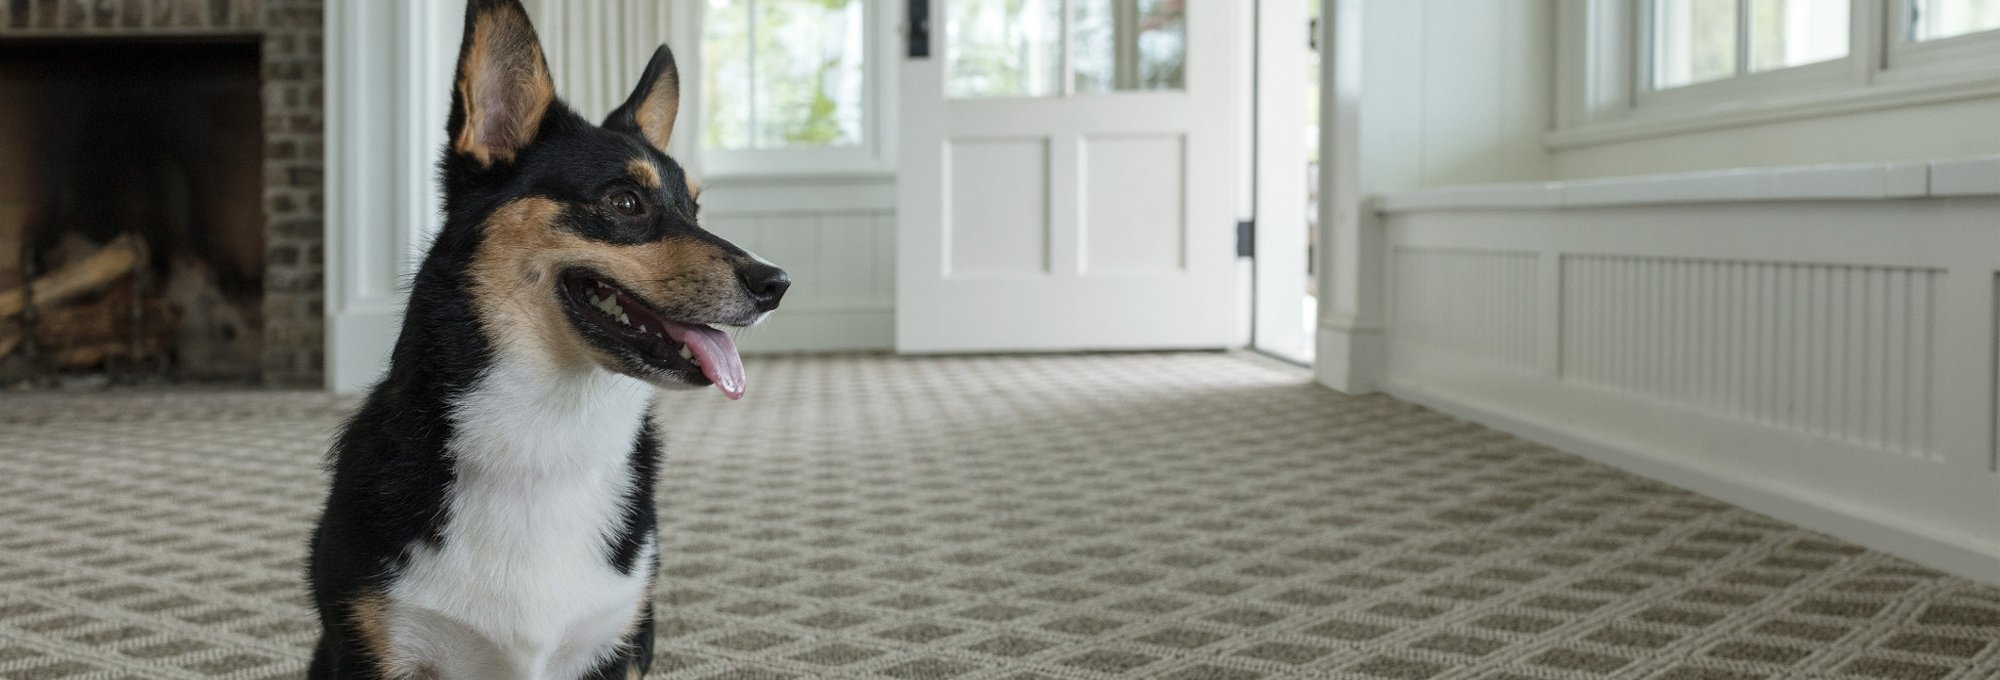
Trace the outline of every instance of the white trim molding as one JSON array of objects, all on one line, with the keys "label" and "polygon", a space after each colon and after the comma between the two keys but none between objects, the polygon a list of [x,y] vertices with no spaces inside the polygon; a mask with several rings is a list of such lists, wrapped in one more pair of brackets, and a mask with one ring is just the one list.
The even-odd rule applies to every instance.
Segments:
[{"label": "white trim molding", "polygon": [[450,86],[462,24],[464,0],[410,3],[363,0],[327,0],[325,37],[327,73],[326,302],[327,345],[326,388],[342,393],[363,390],[380,376],[399,331],[407,279],[412,275],[438,223],[441,209],[432,163],[444,144],[443,124],[449,107]]},{"label": "white trim molding", "polygon": [[1869,200],[1935,197],[2000,195],[2000,155],[1935,161],[1850,163],[1748,168],[1548,182],[1450,186],[1388,193],[1375,197],[1375,208],[1384,213],[1481,210],[1529,209],[1823,200]]},{"label": "white trim molding", "polygon": [[1316,249],[1320,310],[1316,341],[1315,370],[1318,382],[1346,394],[1362,394],[1376,391],[1388,348],[1383,336],[1381,224],[1362,188],[1363,29],[1364,0],[1324,0],[1320,38],[1322,56],[1319,227],[1322,236]]},{"label": "white trim molding", "polygon": [[1994,376],[2000,367],[2000,249],[1993,248],[1994,224],[2000,224],[2000,155],[1924,163],[1878,163],[1748,169],[1645,177],[1437,189],[1390,194],[1377,201],[1385,231],[1387,366],[1381,385],[1391,393],[1843,538],[1983,581],[2000,584],[2000,544],[1991,527],[2000,510],[2000,405]]}]

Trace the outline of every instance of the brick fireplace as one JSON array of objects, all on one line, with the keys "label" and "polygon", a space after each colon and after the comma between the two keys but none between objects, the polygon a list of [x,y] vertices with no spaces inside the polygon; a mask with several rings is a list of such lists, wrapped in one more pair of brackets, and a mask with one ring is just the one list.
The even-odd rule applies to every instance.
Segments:
[{"label": "brick fireplace", "polygon": [[[242,131],[261,145],[224,144],[228,149],[250,149],[245,171],[222,185],[255,193],[243,198],[250,223],[226,247],[210,242],[224,237],[225,227],[206,235],[197,224],[195,241],[203,252],[249,251],[214,256],[213,267],[250,269],[246,275],[217,276],[223,290],[252,296],[240,326],[257,336],[232,371],[214,367],[193,378],[222,377],[279,386],[318,386],[324,371],[324,117],[322,0],[0,0],[0,51],[20,58],[0,63],[20,75],[37,68],[88,71],[60,61],[101,52],[146,68],[168,67],[158,75],[131,75],[140,79],[190,78],[187,89],[215,89],[226,101],[231,69],[240,69],[247,107],[199,109],[228,112],[195,116],[223,129]],[[0,292],[20,283],[37,265],[32,261],[34,248],[52,251],[61,245],[26,238],[40,227],[33,191],[62,194],[67,205],[131,201],[103,187],[127,186],[122,177],[52,188],[21,177],[17,169],[0,169],[0,239],[12,238],[21,243],[0,243]],[[187,314],[148,313],[143,278],[135,272],[126,283],[100,285],[106,298],[128,287],[133,319]],[[122,242],[100,233],[98,239],[74,238],[86,254],[92,246],[114,251]],[[165,244],[118,262],[166,261]],[[132,347],[138,348],[147,322],[131,322]],[[137,131],[155,123],[161,115],[150,113],[128,126]],[[196,189],[152,194],[201,196],[200,182],[179,182]],[[121,127],[113,117],[104,139],[93,143],[116,144],[109,131]],[[68,152],[60,135],[42,144]],[[0,319],[0,326],[18,327],[22,318]],[[236,125],[233,115],[251,116]],[[118,309],[119,301],[99,301]]]}]

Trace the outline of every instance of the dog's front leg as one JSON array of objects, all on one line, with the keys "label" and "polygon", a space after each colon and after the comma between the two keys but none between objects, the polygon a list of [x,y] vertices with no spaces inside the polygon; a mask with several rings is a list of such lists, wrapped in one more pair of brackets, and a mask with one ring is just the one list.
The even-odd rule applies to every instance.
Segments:
[{"label": "dog's front leg", "polygon": [[655,628],[652,605],[648,603],[640,613],[640,617],[634,626],[623,647],[623,654],[606,662],[582,680],[640,680],[650,669],[653,657]]}]

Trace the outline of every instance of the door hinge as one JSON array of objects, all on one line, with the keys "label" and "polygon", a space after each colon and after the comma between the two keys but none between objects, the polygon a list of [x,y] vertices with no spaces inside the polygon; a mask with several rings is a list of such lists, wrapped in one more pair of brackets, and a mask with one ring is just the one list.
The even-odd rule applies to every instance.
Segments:
[{"label": "door hinge", "polygon": [[1254,220],[1241,220],[1236,223],[1236,256],[1240,258],[1254,257],[1255,225]]}]

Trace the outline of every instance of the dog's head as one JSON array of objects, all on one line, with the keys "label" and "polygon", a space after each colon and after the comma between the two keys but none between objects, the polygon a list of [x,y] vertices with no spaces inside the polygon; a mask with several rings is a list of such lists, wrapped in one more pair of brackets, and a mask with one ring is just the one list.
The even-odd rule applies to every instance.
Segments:
[{"label": "dog's head", "polygon": [[696,186],[665,151],[679,110],[679,78],[672,54],[664,45],[656,51],[631,97],[598,127],[582,119],[555,98],[552,78],[534,29],[518,0],[473,0],[469,3],[448,128],[450,143],[442,168],[451,217],[479,225],[468,273],[481,325],[500,352],[525,352],[556,365],[597,365],[663,386],[714,384],[733,399],[743,394],[743,371],[732,338],[716,326],[752,326],[776,308],[791,282],[783,271],[697,226]]}]

